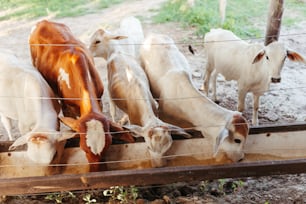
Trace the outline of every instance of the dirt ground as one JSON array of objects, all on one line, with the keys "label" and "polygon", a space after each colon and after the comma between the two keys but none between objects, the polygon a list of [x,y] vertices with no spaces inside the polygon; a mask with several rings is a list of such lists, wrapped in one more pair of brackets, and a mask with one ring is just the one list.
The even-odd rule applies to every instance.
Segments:
[{"label": "dirt ground", "polygon": [[[272,176],[256,178],[227,179],[174,184],[165,186],[150,186],[140,188],[140,196],[144,199],[137,202],[142,203],[245,203],[306,203],[306,175],[292,175]],[[126,16],[132,15],[141,17],[145,33],[154,32],[167,34],[172,37],[187,58],[193,71],[193,76],[197,86],[200,87],[203,80],[205,62],[203,50],[202,38],[195,36],[191,28],[182,28],[175,23],[159,24],[152,24],[150,18],[164,0],[147,1],[143,0],[138,0],[113,6],[98,13],[79,17],[54,19],[51,13],[48,19],[67,24],[76,36],[86,43],[93,32],[101,26],[106,26],[110,29],[116,29],[121,19]],[[286,61],[282,73],[282,82],[271,86],[271,90],[262,97],[259,114],[259,124],[279,124],[291,122],[301,122],[306,121],[306,65]],[[27,42],[31,28],[39,19],[34,20],[8,21],[0,21],[0,47],[12,50],[21,58],[30,62],[29,49]],[[293,28],[282,28],[280,40],[290,48],[306,56],[305,21]],[[218,95],[221,100],[220,105],[235,111],[237,104],[237,91],[235,82],[227,82],[220,76],[218,82]],[[246,110],[244,114],[250,122],[252,111],[252,100],[248,95]],[[41,197],[21,197],[22,202],[37,203],[42,203]],[[96,59],[96,63],[102,74],[106,72],[100,59]],[[20,203],[20,199],[10,199],[2,202],[9,203]],[[193,56],[188,50],[189,44],[197,51]],[[0,140],[8,140],[2,128]],[[104,111],[108,114],[108,105],[104,104]],[[103,81],[106,81],[106,75],[104,75]]]}]

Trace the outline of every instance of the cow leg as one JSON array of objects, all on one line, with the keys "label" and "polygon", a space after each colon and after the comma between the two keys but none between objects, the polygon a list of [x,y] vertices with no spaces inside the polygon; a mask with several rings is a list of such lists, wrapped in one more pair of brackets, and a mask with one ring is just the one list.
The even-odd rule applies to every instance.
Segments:
[{"label": "cow leg", "polygon": [[212,71],[210,68],[209,64],[207,63],[206,65],[204,79],[202,87],[199,89],[202,90],[206,93],[206,96],[208,96],[210,82],[210,78]]},{"label": "cow leg", "polygon": [[2,115],[1,116],[1,121],[5,129],[6,130],[10,141],[13,141],[13,139],[11,131],[11,122],[10,118],[6,117]]},{"label": "cow leg", "polygon": [[260,96],[258,95],[253,94],[253,111],[252,124],[256,126],[258,125],[258,112],[259,108]]},{"label": "cow leg", "polygon": [[213,96],[212,98],[214,102],[219,103],[219,101],[217,99],[216,86],[218,73],[215,69],[212,74],[213,90],[212,88],[213,92]]},{"label": "cow leg", "polygon": [[245,96],[246,98],[247,91],[240,87],[239,86],[238,84],[238,110],[239,112],[243,112],[245,108]]},{"label": "cow leg", "polygon": [[109,98],[110,112],[111,117],[113,122],[117,122],[115,120],[116,110],[116,106],[110,94],[110,91],[109,94]]}]

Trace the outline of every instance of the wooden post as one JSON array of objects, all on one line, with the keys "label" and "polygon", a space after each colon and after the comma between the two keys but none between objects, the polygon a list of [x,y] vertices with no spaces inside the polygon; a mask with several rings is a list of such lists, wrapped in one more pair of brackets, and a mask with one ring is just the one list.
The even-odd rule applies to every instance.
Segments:
[{"label": "wooden post", "polygon": [[227,0],[219,0],[219,12],[221,20],[221,24],[222,26],[224,22],[226,17],[226,10]]},{"label": "wooden post", "polygon": [[284,0],[270,0],[270,5],[269,9],[267,26],[266,31],[265,41],[265,45],[267,45],[272,42],[278,40],[280,31],[282,15],[283,13],[283,6]]}]

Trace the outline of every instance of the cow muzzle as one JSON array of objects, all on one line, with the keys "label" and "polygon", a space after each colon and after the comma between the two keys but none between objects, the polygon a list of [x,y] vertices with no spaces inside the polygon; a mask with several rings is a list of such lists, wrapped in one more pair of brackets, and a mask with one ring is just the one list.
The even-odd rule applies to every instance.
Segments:
[{"label": "cow muzzle", "polygon": [[280,83],[281,82],[281,78],[273,78],[272,76],[271,81],[273,83]]}]

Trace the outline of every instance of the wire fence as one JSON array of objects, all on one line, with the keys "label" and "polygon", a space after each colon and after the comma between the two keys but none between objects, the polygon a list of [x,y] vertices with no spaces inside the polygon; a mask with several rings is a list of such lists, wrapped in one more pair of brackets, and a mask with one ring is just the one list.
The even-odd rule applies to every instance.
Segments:
[{"label": "wire fence", "polygon": [[[80,99],[82,98],[67,98],[55,97],[51,98],[47,97],[27,97],[27,99],[38,99],[47,100],[51,99],[58,100],[100,100],[100,98]],[[306,89],[306,86],[300,85],[296,87],[278,88],[280,89],[274,88],[265,92],[267,93],[271,92],[288,91],[297,89],[302,90]],[[180,45],[205,45],[203,40],[188,41],[184,40],[182,41],[178,41],[173,44]],[[306,33],[302,32],[303,33],[282,34],[279,36],[284,38],[295,37],[305,37]],[[79,46],[74,44],[64,44],[66,45],[58,44],[32,44],[29,46]],[[168,155],[163,157],[169,159],[176,157],[183,156],[193,156],[197,154],[205,154],[205,152],[200,152],[192,154],[172,155]],[[188,100],[197,98],[199,97],[182,97],[178,98],[171,98],[159,99],[155,98],[155,100]],[[106,164],[110,164],[122,162],[134,162],[140,160],[126,160],[122,161],[113,161],[103,162]],[[244,10],[244,15],[251,18],[252,16],[248,15],[246,9],[242,7],[234,9],[238,12],[243,12]],[[241,39],[248,41],[261,40],[266,37],[259,37],[255,38],[253,37],[251,38],[247,38]],[[9,98],[24,99],[24,97],[8,96],[0,96],[0,100],[5,98]],[[141,98],[134,98],[124,99],[114,98],[111,100],[146,100]],[[206,126],[201,126],[201,128],[224,126],[224,124],[218,124],[214,125]],[[195,126],[184,129],[187,130],[199,128],[199,126]],[[59,166],[63,167],[69,164],[56,164],[55,166]],[[120,46],[128,46],[132,44],[123,44],[119,43]],[[122,133],[122,132],[110,132],[111,134]],[[0,166],[1,167],[17,167],[19,166]],[[218,41],[223,43],[228,41]],[[85,163],[83,164],[76,164],[79,165],[86,165]],[[166,45],[164,44],[155,44],[158,45]],[[300,46],[304,46],[302,43]],[[128,130],[123,132],[129,132]],[[40,194],[43,195],[48,195],[46,194]],[[73,165],[72,163],[68,165]],[[140,45],[142,44],[137,44]],[[110,98],[105,98],[108,99]],[[150,158],[145,158],[148,159]]]},{"label": "wire fence", "polygon": [[[158,45],[156,46],[163,45],[191,45],[189,44],[198,45],[205,45],[205,43],[211,43],[209,42],[204,42],[204,40],[196,40],[184,39],[184,40],[171,43],[153,43],[150,45]],[[66,47],[74,46],[78,47],[81,45],[77,44],[68,44],[70,43],[64,44],[56,44],[49,43],[45,44],[28,44],[26,45],[33,46],[62,46]],[[291,37],[302,37],[306,36],[306,32],[299,32],[297,33],[292,33],[284,34],[280,34],[279,37],[283,38],[283,39]],[[120,39],[118,42],[119,43],[114,44],[114,46],[131,46],[129,45],[136,46],[140,46],[144,44],[140,43],[132,43],[134,44],[126,43],[120,43]],[[248,41],[261,40],[259,39],[264,40],[265,38],[265,36],[262,36],[258,37],[251,37],[241,38],[241,40]],[[218,42],[222,43],[226,42],[230,42],[241,41],[239,40],[222,40],[218,41],[214,41],[214,43],[218,43]],[[302,43],[301,46],[302,47],[303,47]]]},{"label": "wire fence", "polygon": [[[47,100],[51,99],[58,100],[100,100],[100,98],[80,99],[82,98],[65,98],[55,97],[51,98],[47,97],[26,97],[29,99],[40,99]],[[295,89],[302,90],[306,89],[306,83],[304,87],[304,85],[298,84],[300,85],[296,87],[280,88],[279,89],[275,88],[266,91],[266,93],[295,90]],[[205,45],[204,41],[202,40],[191,41],[187,40],[181,40],[183,41],[178,41],[173,44],[180,45]],[[165,159],[172,159],[177,157],[190,156],[194,156],[198,154],[208,154],[205,152],[200,152],[198,153],[189,154],[173,155],[169,155],[162,157]],[[305,37],[306,33],[302,32],[300,33],[282,34],[279,36],[283,38],[294,37]],[[139,162],[140,159],[133,159],[128,160],[116,161],[99,162],[99,164],[110,164],[128,162]],[[56,44],[43,44],[39,45],[37,44],[33,44],[29,46],[79,46],[72,44],[68,45]],[[79,165],[87,165],[87,162],[82,164],[55,164],[49,166],[58,167],[63,167]],[[186,100],[193,99],[199,97],[183,97],[179,98],[168,98],[162,100]],[[258,37],[256,38],[245,38],[242,40],[250,41],[257,40],[261,40],[265,37]],[[17,98],[21,99],[24,97],[8,96],[0,96],[0,101],[4,98]],[[215,124],[217,125],[203,126],[201,128],[224,126],[224,124]],[[5,167],[5,168],[10,167],[18,167],[18,165],[2,165],[0,168]],[[200,127],[195,125],[194,127],[184,128],[186,130],[195,129]],[[50,194],[48,193],[44,193],[42,194],[32,194],[34,195],[38,195],[45,196]],[[114,132],[109,133],[114,134],[125,132],[131,132],[127,130],[128,131]],[[131,98],[130,100],[146,100],[139,98]],[[168,185],[154,185],[155,188],[160,187],[166,186]],[[238,11],[244,10],[241,8],[232,8]],[[127,46],[131,44],[118,44],[121,46]],[[248,13],[244,13],[245,16],[252,17]],[[123,99],[113,98],[113,100],[127,100]],[[143,158],[142,160],[150,160],[150,158]],[[290,151],[290,149],[282,149],[285,151]],[[86,191],[78,191],[77,193],[82,193]],[[22,164],[24,167],[30,164]],[[300,47],[305,47],[302,43]],[[275,123],[271,122],[272,126]],[[160,100],[159,98],[154,100]],[[227,42],[225,41],[219,41],[222,42]],[[110,98],[105,98],[108,100]],[[299,122],[304,122],[303,120]],[[141,188],[143,187],[138,187]]]}]

